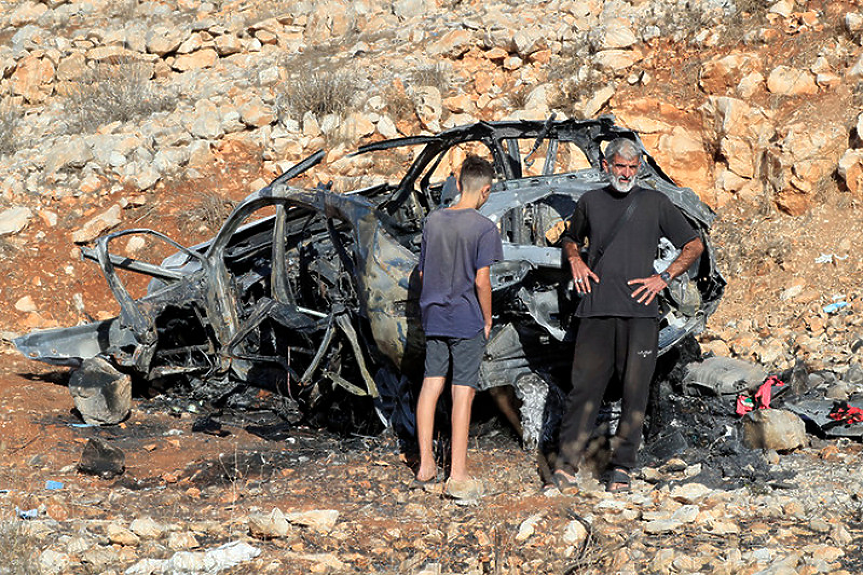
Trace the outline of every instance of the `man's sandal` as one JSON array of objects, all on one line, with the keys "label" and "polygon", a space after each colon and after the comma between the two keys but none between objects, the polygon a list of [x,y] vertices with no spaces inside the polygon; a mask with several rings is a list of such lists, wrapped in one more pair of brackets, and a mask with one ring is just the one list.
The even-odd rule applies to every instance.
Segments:
[{"label": "man's sandal", "polygon": [[579,486],[576,477],[568,473],[561,469],[558,469],[552,474],[551,479],[552,484],[562,493],[571,494],[576,494],[579,490]]},{"label": "man's sandal", "polygon": [[606,491],[610,493],[628,493],[631,489],[631,478],[628,469],[621,467],[615,467],[610,470],[606,484]]}]

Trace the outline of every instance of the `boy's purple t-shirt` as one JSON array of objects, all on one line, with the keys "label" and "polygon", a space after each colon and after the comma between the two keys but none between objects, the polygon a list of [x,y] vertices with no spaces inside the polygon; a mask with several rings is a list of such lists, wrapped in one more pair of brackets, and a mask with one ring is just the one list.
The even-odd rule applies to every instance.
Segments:
[{"label": "boy's purple t-shirt", "polygon": [[419,269],[423,276],[420,305],[425,336],[440,336],[460,338],[473,338],[484,328],[484,321],[476,292],[475,281],[477,270],[503,259],[502,244],[499,232],[493,222],[473,209],[441,209],[433,212],[427,217],[423,232]]}]

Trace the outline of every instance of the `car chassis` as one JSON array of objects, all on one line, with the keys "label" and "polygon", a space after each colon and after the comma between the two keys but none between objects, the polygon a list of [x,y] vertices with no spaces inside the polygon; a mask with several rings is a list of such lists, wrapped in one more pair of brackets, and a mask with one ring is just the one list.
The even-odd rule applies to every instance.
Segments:
[{"label": "car chassis", "polygon": [[[491,268],[495,323],[481,368],[481,388],[511,386],[520,401],[519,428],[526,446],[539,443],[558,384],[568,379],[572,340],[570,320],[576,299],[556,236],[582,193],[607,184],[601,165],[603,145],[620,136],[642,145],[637,133],[616,125],[610,116],[592,120],[482,122],[430,135],[385,140],[360,147],[354,156],[416,145],[421,149],[402,180],[338,194],[325,185],[303,190],[290,182],[323,160],[324,151],[318,151],[239,203],[212,240],[189,248],[154,230],[130,229],[103,236],[82,255],[98,263],[121,310],[116,318],[72,327],[36,331],[14,340],[18,350],[30,359],[78,368],[86,358],[101,357],[138,380],[170,382],[184,380],[212,401],[229,396],[240,384],[266,388],[313,404],[335,387],[375,399],[379,414],[389,422],[411,427],[411,386],[422,378],[423,335],[419,320],[417,266],[423,218],[452,199],[452,180],[431,182],[431,175],[449,149],[469,142],[486,147],[498,175],[488,201],[479,211],[497,223],[504,241],[504,260]],[[666,193],[697,231],[707,248],[697,263],[661,295],[660,355],[689,335],[700,332],[720,301],[726,283],[716,268],[708,233],[714,214],[690,189],[676,186],[646,152],[637,184]],[[157,265],[111,253],[112,242],[135,233],[168,243],[177,252]],[[578,146],[590,167],[559,173],[555,168],[560,145]],[[117,273],[118,268],[152,277],[145,297],[133,299]],[[657,246],[657,272],[673,260],[677,253],[668,241]],[[526,175],[538,152],[544,155],[541,173]],[[251,215],[272,205],[276,214],[246,223]],[[522,154],[517,142],[534,141],[530,153]]]}]

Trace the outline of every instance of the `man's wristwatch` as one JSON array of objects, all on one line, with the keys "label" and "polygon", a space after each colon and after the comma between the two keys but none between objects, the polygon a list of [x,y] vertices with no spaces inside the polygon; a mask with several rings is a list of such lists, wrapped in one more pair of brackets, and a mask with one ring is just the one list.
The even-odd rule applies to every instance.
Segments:
[{"label": "man's wristwatch", "polygon": [[668,285],[670,285],[671,280],[671,276],[668,271],[664,271],[659,274],[659,277]]}]

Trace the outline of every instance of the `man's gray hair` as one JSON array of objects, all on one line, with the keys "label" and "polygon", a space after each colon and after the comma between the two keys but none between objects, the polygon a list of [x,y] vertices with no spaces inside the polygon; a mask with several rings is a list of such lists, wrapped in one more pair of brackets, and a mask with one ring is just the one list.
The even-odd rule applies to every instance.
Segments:
[{"label": "man's gray hair", "polygon": [[643,152],[640,146],[631,140],[622,137],[613,140],[606,146],[605,155],[606,161],[611,162],[614,156],[618,156],[622,159],[626,160],[641,159]]}]

